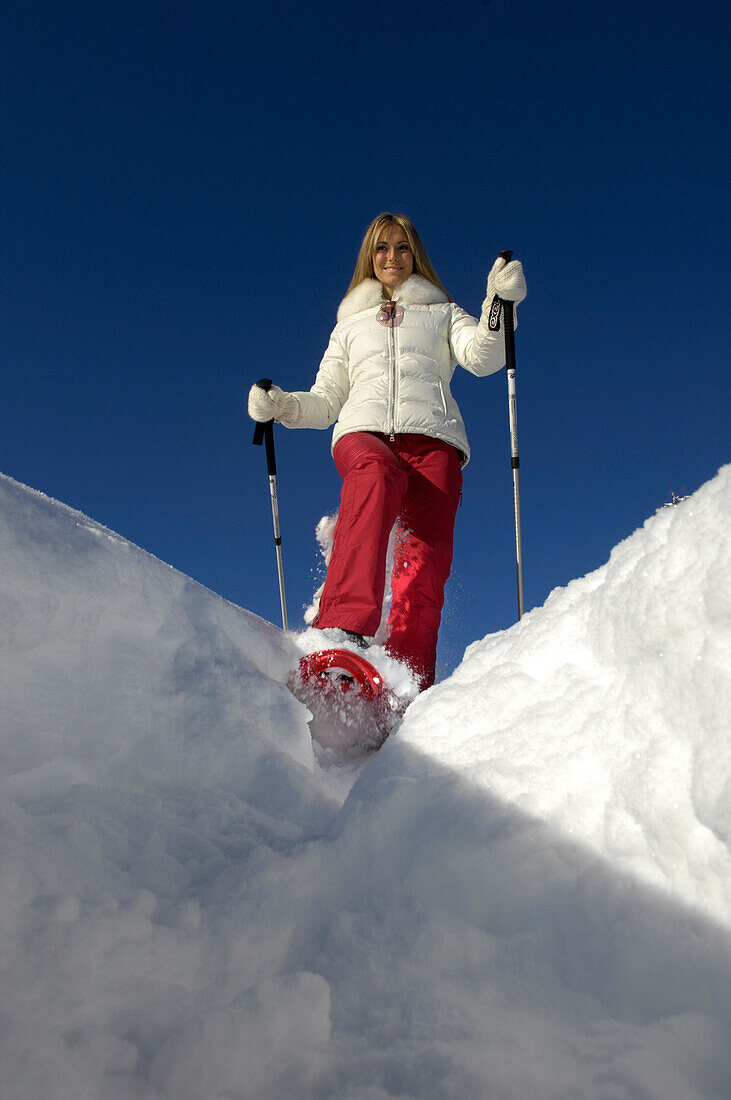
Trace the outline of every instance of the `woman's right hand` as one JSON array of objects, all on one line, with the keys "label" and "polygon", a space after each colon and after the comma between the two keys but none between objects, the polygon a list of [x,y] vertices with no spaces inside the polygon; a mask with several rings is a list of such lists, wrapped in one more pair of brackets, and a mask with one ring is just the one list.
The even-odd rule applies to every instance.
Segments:
[{"label": "woman's right hand", "polygon": [[291,393],[284,391],[279,386],[273,385],[267,390],[256,384],[250,388],[248,399],[248,415],[257,422],[296,420],[299,404],[296,397]]}]

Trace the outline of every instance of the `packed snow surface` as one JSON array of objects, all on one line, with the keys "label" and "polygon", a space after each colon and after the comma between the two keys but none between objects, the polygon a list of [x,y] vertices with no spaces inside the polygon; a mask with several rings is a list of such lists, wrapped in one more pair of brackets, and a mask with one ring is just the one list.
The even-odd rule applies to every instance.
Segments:
[{"label": "packed snow surface", "polygon": [[706,1100],[731,1096],[731,776],[728,729],[731,652],[731,465],[689,499],[660,511],[613,552],[606,566],[558,591],[513,628],[473,644],[453,676],[418,698],[379,753],[361,762],[325,769],[313,754],[305,710],[283,686],[299,654],[297,640],[216,596],[87,518],[6,478],[0,480],[1,753],[0,846],[0,1057],[3,1100],[218,1100],[309,1098],[348,1100]]}]

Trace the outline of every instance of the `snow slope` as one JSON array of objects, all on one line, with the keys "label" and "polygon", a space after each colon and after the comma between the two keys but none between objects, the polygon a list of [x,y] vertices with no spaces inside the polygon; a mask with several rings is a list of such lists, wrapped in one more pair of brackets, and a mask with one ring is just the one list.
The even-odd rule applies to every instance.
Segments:
[{"label": "snow slope", "polygon": [[246,1098],[489,1098],[493,1100],[724,1100],[731,1092],[731,771],[729,756],[731,466],[690,498],[659,513],[616,549],[605,567],[559,591],[510,630],[472,645],[454,675],[418,699],[380,753],[361,765],[323,771],[312,754],[304,710],[282,686],[298,652],[282,632],[224,601],[80,514],[0,477],[0,692],[0,1053],[3,1100],[242,1100]]}]

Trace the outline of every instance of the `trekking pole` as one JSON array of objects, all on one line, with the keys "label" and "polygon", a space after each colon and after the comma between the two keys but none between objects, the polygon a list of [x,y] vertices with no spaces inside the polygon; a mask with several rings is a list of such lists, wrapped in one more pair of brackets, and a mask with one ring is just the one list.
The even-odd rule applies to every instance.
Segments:
[{"label": "trekking pole", "polygon": [[[516,373],[514,329],[514,302],[497,298],[498,303],[502,301],[505,332],[505,347],[507,376],[511,448],[511,464],[513,485],[517,583],[518,621],[524,613],[521,524],[520,515],[519,464],[517,433]],[[512,257],[512,251],[508,250],[499,254],[508,262]],[[499,309],[498,307],[495,327],[499,329]]]},{"label": "trekking pole", "polygon": [[[276,481],[276,466],[273,429],[274,419],[264,422],[257,422],[252,442],[255,446],[265,444],[272,507],[273,523],[283,627],[284,631],[288,631],[288,623],[284,582],[282,551],[282,541],[280,529],[278,501]],[[267,392],[271,387],[272,383],[271,379],[261,379],[255,384]]]}]

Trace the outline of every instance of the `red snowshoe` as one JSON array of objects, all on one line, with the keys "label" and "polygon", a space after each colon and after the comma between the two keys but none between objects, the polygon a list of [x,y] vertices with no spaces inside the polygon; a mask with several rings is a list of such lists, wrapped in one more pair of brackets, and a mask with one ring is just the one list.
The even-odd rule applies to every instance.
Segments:
[{"label": "red snowshoe", "polygon": [[353,756],[379,749],[400,716],[401,710],[398,701],[374,666],[360,654],[340,647],[307,654],[301,658],[298,669],[293,673],[289,683],[290,690],[311,712],[310,730],[313,738],[321,747],[338,755]]}]

